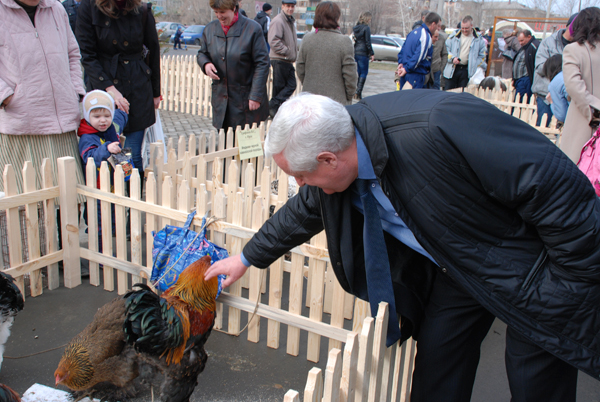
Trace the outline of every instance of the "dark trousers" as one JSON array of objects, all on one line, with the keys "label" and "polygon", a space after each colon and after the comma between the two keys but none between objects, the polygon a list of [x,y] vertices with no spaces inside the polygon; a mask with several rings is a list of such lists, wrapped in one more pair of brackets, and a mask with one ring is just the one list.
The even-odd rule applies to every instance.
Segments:
[{"label": "dark trousers", "polygon": [[[494,316],[484,308],[453,280],[446,274],[438,274],[435,280],[433,290],[427,307],[417,343],[417,352],[413,376],[411,402],[463,402],[471,400],[472,389],[480,357],[480,346],[494,320]],[[513,402],[568,402],[575,401],[578,370],[535,345],[509,327],[506,334],[506,347],[505,362]]]},{"label": "dark trousers", "polygon": [[412,89],[420,89],[425,88],[425,81],[426,75],[424,74],[412,73],[408,73],[400,78],[400,89],[402,90],[407,81],[412,87]]},{"label": "dark trousers", "polygon": [[468,70],[468,65],[459,65],[461,64],[455,66],[455,69],[452,78],[446,80],[444,90],[448,90],[456,88],[467,87],[469,81]]},{"label": "dark trousers", "polygon": [[532,84],[530,79],[527,75],[516,80],[515,81],[515,88],[516,92],[519,96],[519,102],[522,102],[525,95],[527,95],[526,101],[528,102],[532,95],[531,88]]},{"label": "dark trousers", "polygon": [[550,105],[546,104],[543,97],[536,95],[537,111],[537,115],[536,126],[540,126],[541,125],[542,117],[545,113],[546,114],[548,115],[546,125],[546,127],[549,127],[553,114]]},{"label": "dark trousers", "polygon": [[442,89],[441,88],[440,83],[441,75],[442,71],[438,71],[433,73],[433,80],[428,82],[428,88],[438,90]]},{"label": "dark trousers", "polygon": [[358,77],[366,78],[368,74],[369,66],[369,58],[368,56],[360,55],[356,55],[354,56],[357,66],[357,71]]},{"label": "dark trousers", "polygon": [[273,68],[273,86],[272,97],[269,103],[269,109],[276,113],[282,103],[286,101],[294,92],[296,88],[296,84],[295,69],[292,63],[279,60],[271,60],[271,64]]}]

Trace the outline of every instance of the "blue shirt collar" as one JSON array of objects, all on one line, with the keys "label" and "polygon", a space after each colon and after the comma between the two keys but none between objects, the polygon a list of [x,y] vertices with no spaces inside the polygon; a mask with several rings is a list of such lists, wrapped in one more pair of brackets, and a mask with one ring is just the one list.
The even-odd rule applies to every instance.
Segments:
[{"label": "blue shirt collar", "polygon": [[358,170],[358,179],[362,179],[371,180],[376,178],[369,153],[359,132],[355,127],[355,133],[357,148]]}]

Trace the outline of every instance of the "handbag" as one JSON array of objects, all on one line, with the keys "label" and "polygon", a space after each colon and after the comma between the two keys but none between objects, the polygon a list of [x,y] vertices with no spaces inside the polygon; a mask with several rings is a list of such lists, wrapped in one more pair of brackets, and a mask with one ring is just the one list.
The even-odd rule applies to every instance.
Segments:
[{"label": "handbag", "polygon": [[502,56],[508,59],[508,60],[513,61],[517,53],[516,51],[511,48],[507,48],[503,53],[502,51]]},{"label": "handbag", "polygon": [[[151,279],[153,286],[164,292],[171,286],[176,283],[179,276],[184,269],[194,262],[206,255],[210,255],[212,263],[228,257],[227,249],[222,248],[207,240],[206,235],[206,216],[202,221],[202,230],[198,233],[190,229],[191,223],[197,211],[190,213],[183,227],[168,225],[157,233],[152,233],[154,237],[152,254],[153,260],[153,265]],[[224,275],[219,275],[219,295],[221,290],[221,284],[225,277]]]},{"label": "handbag", "polygon": [[141,147],[141,151],[143,164],[143,170],[146,170],[150,164],[152,156],[150,150],[150,144],[162,141],[164,149],[164,163],[167,163],[168,159],[166,144],[164,133],[161,122],[160,115],[158,110],[156,110],[156,122],[145,130],[144,136]]},{"label": "handbag", "polygon": [[586,143],[583,147],[577,165],[582,172],[587,176],[595,190],[597,196],[600,196],[600,129],[597,129],[592,137]]}]

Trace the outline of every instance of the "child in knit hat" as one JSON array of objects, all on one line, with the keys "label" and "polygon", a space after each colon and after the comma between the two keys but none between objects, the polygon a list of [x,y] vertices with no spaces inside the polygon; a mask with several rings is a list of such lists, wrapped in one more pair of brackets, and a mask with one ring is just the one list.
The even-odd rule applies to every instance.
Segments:
[{"label": "child in knit hat", "polygon": [[98,169],[103,161],[108,161],[111,155],[120,153],[121,151],[119,136],[122,132],[128,120],[127,114],[121,110],[115,108],[114,98],[105,91],[95,90],[86,94],[83,101],[83,111],[84,119],[82,119],[78,130],[79,142],[79,151],[84,166],[86,166],[88,158],[93,157],[95,163]]},{"label": "child in knit hat", "polygon": [[[95,90],[86,94],[83,101],[83,113],[84,117],[81,121],[78,131],[79,141],[79,150],[83,163],[84,169],[87,164],[88,158],[92,157],[99,171],[103,161],[108,161],[110,157],[121,153],[121,145],[119,137],[128,121],[128,115],[123,111],[115,108],[115,103],[113,97],[105,91]],[[102,240],[101,213],[100,202],[98,199],[98,239],[99,251],[102,252]],[[84,210],[84,218],[86,225],[88,220],[87,203]],[[115,226],[115,216],[113,209],[112,218],[113,234]],[[97,188],[100,188],[100,175],[97,175]],[[113,181],[112,172],[111,168],[111,182]]]}]

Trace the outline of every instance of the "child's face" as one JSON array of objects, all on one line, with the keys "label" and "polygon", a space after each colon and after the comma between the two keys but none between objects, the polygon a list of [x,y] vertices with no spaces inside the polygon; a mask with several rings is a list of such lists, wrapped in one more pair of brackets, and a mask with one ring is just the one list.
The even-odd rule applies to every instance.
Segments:
[{"label": "child's face", "polygon": [[97,130],[103,132],[107,130],[110,126],[112,122],[111,113],[107,109],[101,108],[97,108],[90,111],[90,115],[89,117],[91,126]]}]

